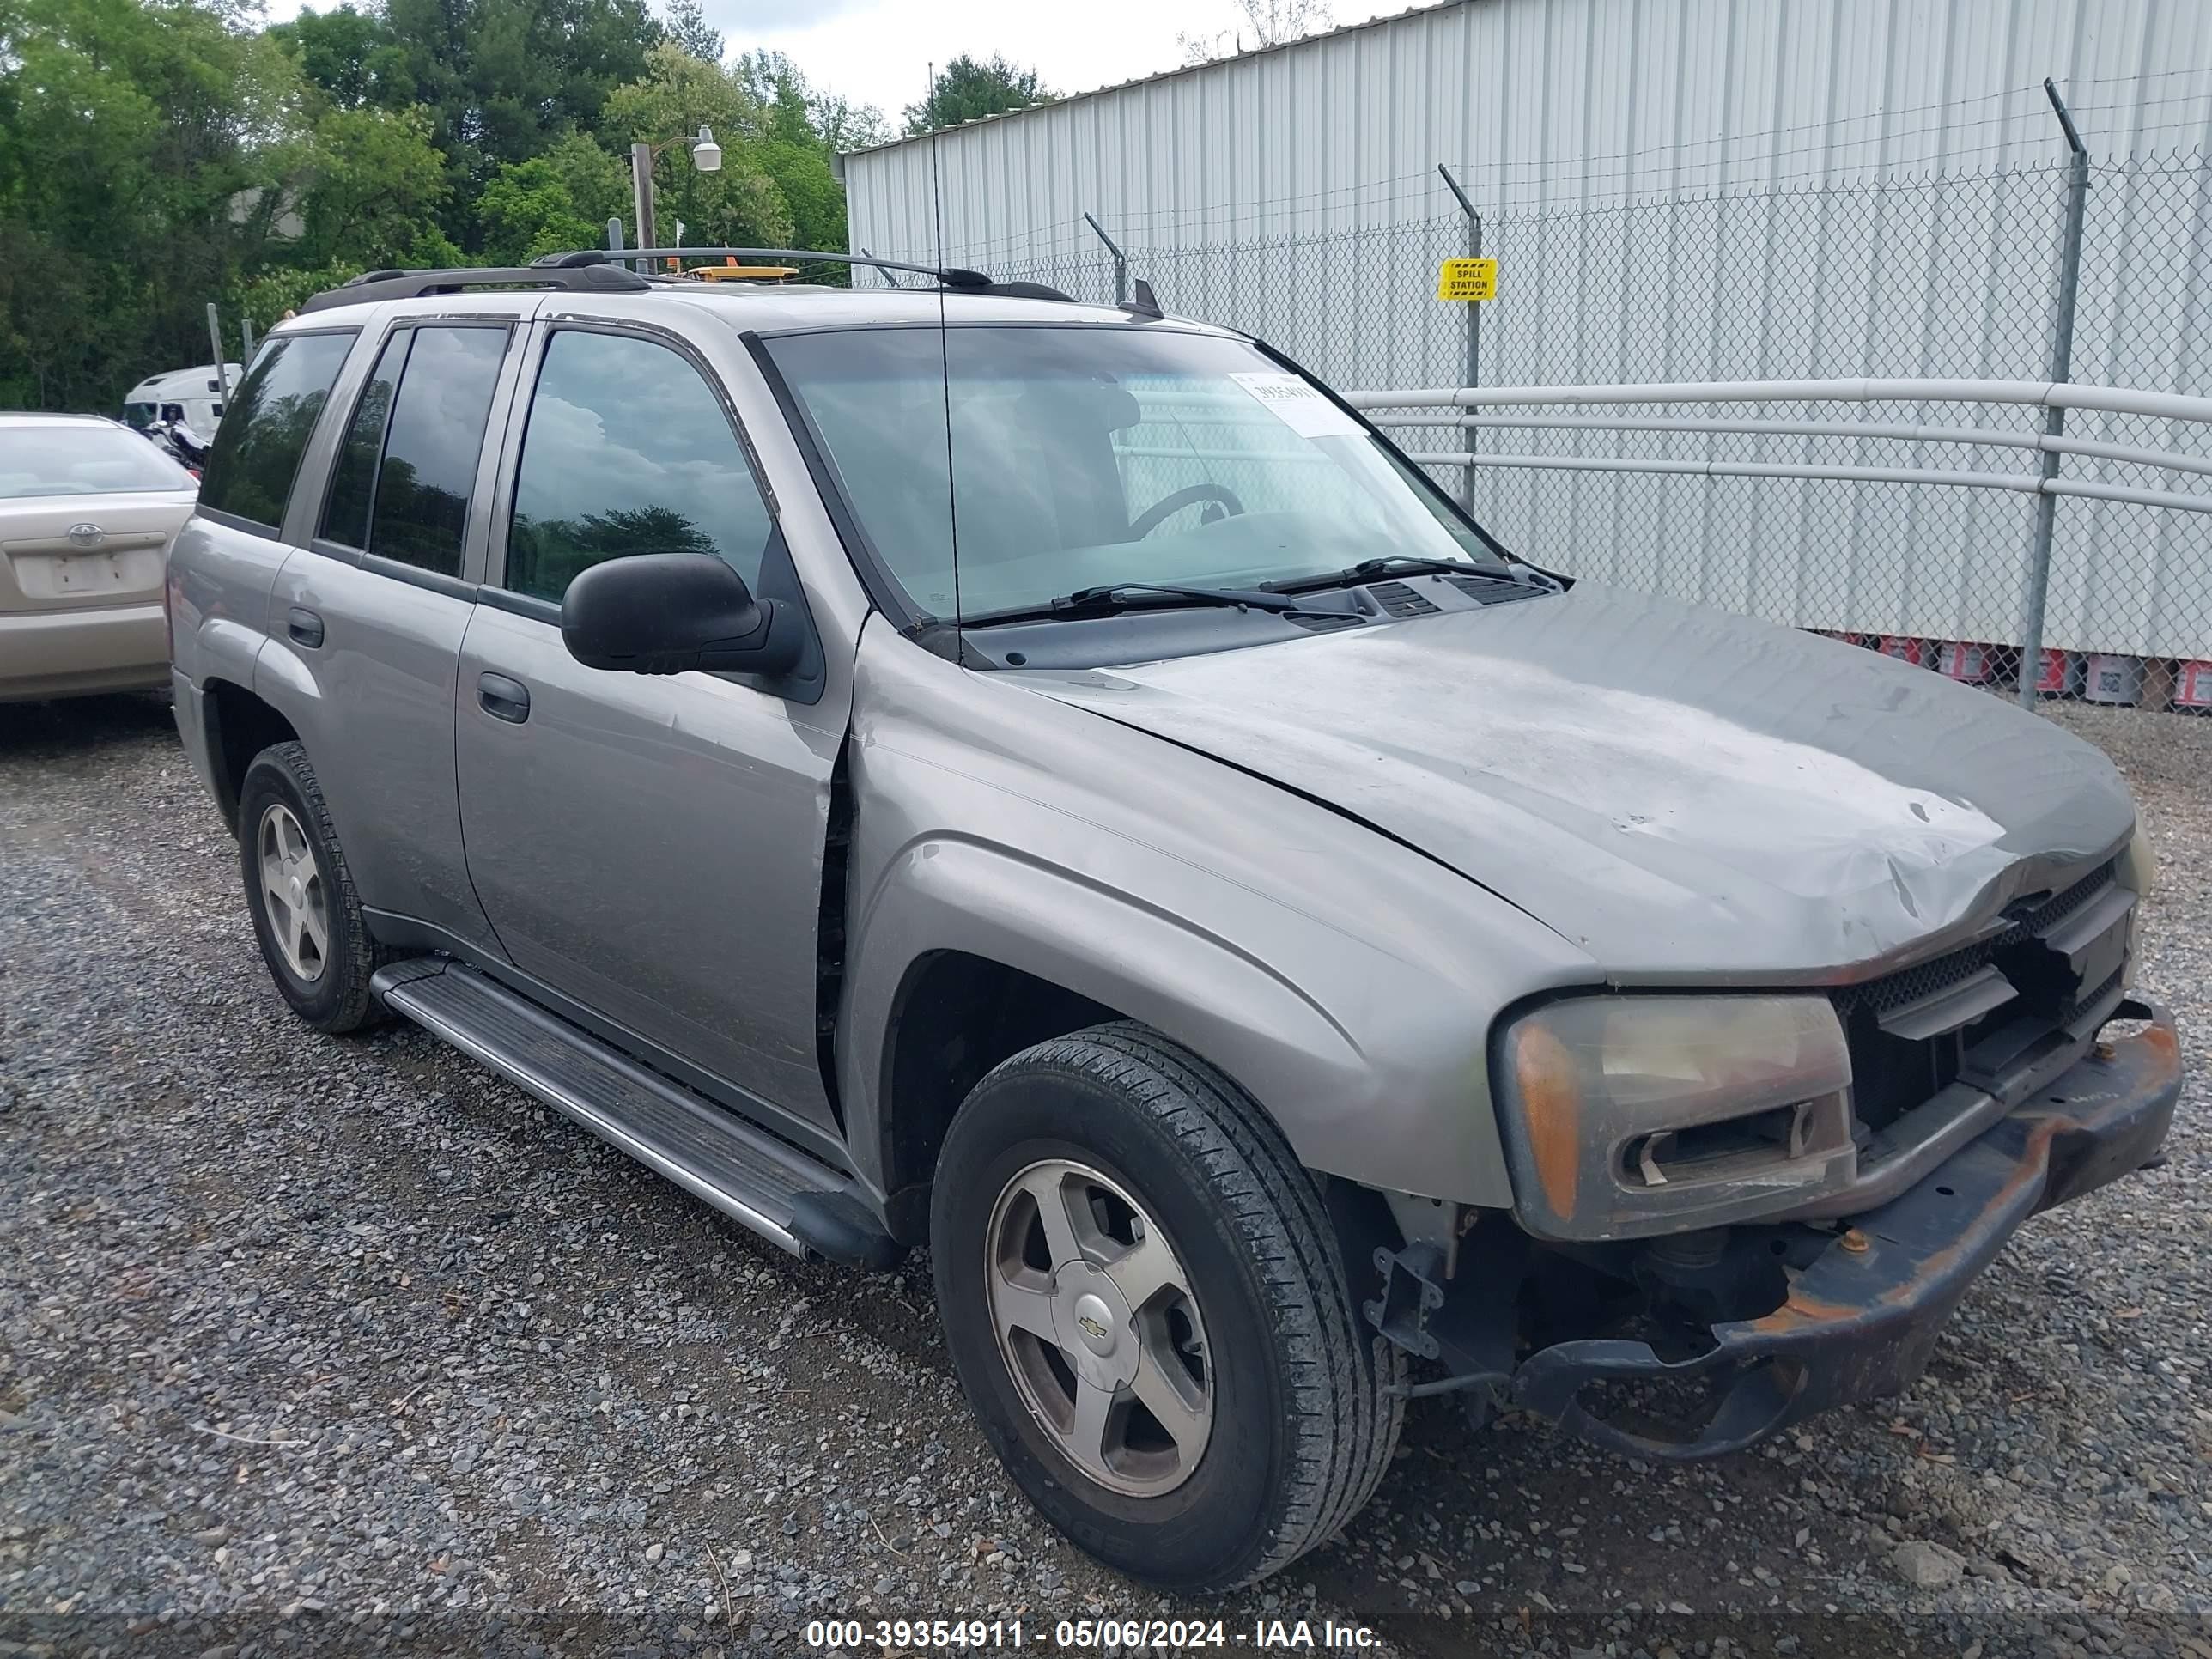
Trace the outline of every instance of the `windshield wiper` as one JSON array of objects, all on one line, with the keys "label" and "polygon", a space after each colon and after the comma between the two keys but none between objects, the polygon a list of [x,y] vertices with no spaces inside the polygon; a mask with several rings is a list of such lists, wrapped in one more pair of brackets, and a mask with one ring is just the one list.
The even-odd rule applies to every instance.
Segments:
[{"label": "windshield wiper", "polygon": [[1192,585],[1127,581],[1084,587],[1036,605],[988,613],[965,619],[968,627],[1071,618],[1087,613],[1139,609],[1160,605],[1163,600],[1193,600],[1199,605],[1256,610],[1294,618],[1318,614],[1302,605],[1285,593],[1259,588],[1225,588]]},{"label": "windshield wiper", "polygon": [[1469,560],[1449,560],[1416,556],[1390,556],[1364,560],[1332,574],[1270,582],[1267,586],[1279,592],[1291,593],[1360,583],[1390,573],[1452,574],[1488,574],[1492,568]]},{"label": "windshield wiper", "polygon": [[1279,613],[1295,612],[1298,606],[1284,594],[1262,589],[1223,588],[1179,584],[1166,584],[1128,581],[1085,587],[1048,603],[1053,610],[1084,608],[1096,605],[1122,605],[1130,595],[1158,594],[1194,599],[1215,605],[1233,605]]}]

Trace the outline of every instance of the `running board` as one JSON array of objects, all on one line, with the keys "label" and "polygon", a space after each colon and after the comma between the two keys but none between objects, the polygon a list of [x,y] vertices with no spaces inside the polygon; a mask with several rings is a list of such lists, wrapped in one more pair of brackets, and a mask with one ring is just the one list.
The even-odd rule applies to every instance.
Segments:
[{"label": "running board", "polygon": [[397,963],[374,975],[372,987],[389,1007],[514,1082],[542,1102],[795,1256],[814,1255],[866,1267],[891,1266],[902,1253],[838,1172],[638,1062],[486,975],[447,958],[424,957]]}]

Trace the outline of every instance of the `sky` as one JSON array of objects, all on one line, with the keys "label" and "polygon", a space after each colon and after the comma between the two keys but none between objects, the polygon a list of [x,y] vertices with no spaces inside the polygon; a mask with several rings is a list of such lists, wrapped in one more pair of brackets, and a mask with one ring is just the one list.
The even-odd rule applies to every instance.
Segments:
[{"label": "sky", "polygon": [[[895,129],[902,109],[924,96],[928,68],[965,52],[980,57],[996,52],[1036,69],[1048,86],[1062,94],[1092,89],[1175,68],[1182,63],[1179,33],[1213,34],[1232,28],[1241,15],[1231,0],[704,0],[708,20],[724,33],[726,50],[769,47],[788,54],[816,87],[881,109]],[[1339,25],[1406,9],[1412,0],[1375,4],[1364,0],[1337,0],[1333,16]],[[278,21],[302,9],[298,0],[270,0],[268,16]]]},{"label": "sky", "polygon": [[[1242,15],[1229,0],[705,0],[708,15],[733,49],[762,45],[788,53],[811,81],[857,102],[876,104],[892,119],[926,92],[927,68],[965,52],[981,57],[994,52],[1037,69],[1046,83],[1061,94],[1087,90],[1173,69],[1182,62],[1179,33],[1212,34],[1232,28]],[[1408,0],[1385,6],[1340,0],[1333,15],[1339,24],[1405,9]]]}]

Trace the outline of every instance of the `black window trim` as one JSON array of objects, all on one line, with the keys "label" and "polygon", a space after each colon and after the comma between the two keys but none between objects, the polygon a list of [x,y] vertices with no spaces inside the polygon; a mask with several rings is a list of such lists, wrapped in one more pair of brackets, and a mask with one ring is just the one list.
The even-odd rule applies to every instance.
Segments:
[{"label": "black window trim", "polygon": [[557,604],[531,595],[523,594],[486,582],[477,586],[473,596],[477,603],[558,628],[562,618],[562,607]]},{"label": "black window trim", "polygon": [[[676,330],[647,322],[593,317],[560,316],[538,318],[539,337],[531,349],[515,387],[506,438],[514,446],[511,463],[503,454],[487,548],[484,586],[503,593],[513,592],[505,587],[515,496],[527,447],[527,432],[538,386],[555,339],[562,332],[586,332],[644,341],[672,349],[697,373],[724,414],[768,514],[772,538],[782,532],[781,506],[750,432],[716,370],[687,338]],[[516,592],[514,597],[551,606],[557,623],[558,604]],[[528,617],[537,613],[503,605],[496,607]]]},{"label": "black window trim", "polygon": [[[419,331],[427,327],[497,328],[507,333],[507,355],[514,352],[516,326],[525,320],[513,316],[469,314],[452,317],[409,314],[395,318],[381,337],[348,416],[344,433],[349,434],[352,422],[374,380],[377,366],[392,341],[404,332],[410,336],[406,353],[400,361],[391,406],[386,410],[368,495],[369,520],[372,524],[391,422],[398,409],[398,395]],[[328,467],[307,551],[454,598],[474,600],[478,585],[457,575],[450,577],[321,536],[343,456],[343,434]],[[466,527],[464,522],[462,565],[467,565]],[[489,421],[480,446],[489,443],[491,433]],[[494,403],[497,400],[495,375]]]},{"label": "black window trim", "polygon": [[376,493],[392,414],[397,405],[398,386],[412,354],[415,331],[412,319],[403,319],[386,332],[370,362],[326,471],[322,500],[318,508],[312,545],[319,542],[349,549],[354,556],[351,562],[358,565],[368,550],[325,535],[336,483],[344,462],[345,450],[362,406],[374,383],[384,356],[404,333],[408,340],[393,378],[394,392],[378,434],[376,455],[373,462],[364,510],[364,537],[374,517]]},{"label": "black window trim", "polygon": [[[323,420],[329,417],[330,393],[343,376],[347,361],[356,348],[362,330],[358,324],[286,330],[264,337],[246,373],[258,367],[270,342],[317,336],[343,336],[354,337],[356,343],[341,360],[330,387],[325,390],[325,404],[295,462],[293,475],[285,492],[285,514],[289,515],[293,495],[299,488],[300,472]],[[246,534],[285,544],[281,514],[278,525],[270,526],[223,509],[214,508],[195,501],[194,515]]]},{"label": "black window trim", "polygon": [[477,586],[459,575],[450,576],[383,556],[370,553],[359,556],[357,568],[465,601],[473,601]]}]

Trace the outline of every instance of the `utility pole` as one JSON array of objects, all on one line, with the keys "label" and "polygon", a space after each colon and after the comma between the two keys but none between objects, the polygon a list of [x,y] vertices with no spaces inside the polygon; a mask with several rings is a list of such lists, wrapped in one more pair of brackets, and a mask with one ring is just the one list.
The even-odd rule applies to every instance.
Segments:
[{"label": "utility pole", "polygon": [[[673,143],[684,143],[697,172],[712,173],[721,169],[722,152],[708,125],[702,123],[695,135],[679,134],[656,143],[634,143],[631,149],[633,195],[637,228],[636,247],[643,251],[659,246],[654,202],[653,166],[659,154]],[[641,258],[634,265],[640,275],[645,274],[653,262]]]}]

